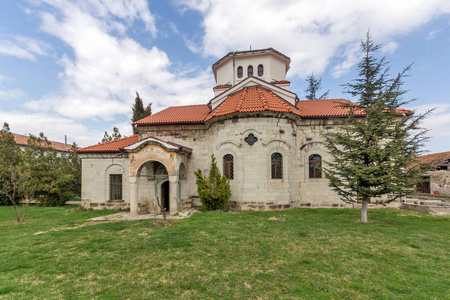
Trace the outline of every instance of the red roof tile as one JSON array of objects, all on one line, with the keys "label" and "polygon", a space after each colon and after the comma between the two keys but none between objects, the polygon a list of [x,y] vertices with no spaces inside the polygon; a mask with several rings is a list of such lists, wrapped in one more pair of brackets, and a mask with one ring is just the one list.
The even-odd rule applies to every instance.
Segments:
[{"label": "red roof tile", "polygon": [[434,163],[445,159],[450,158],[450,151],[448,152],[444,152],[426,155],[418,157],[417,156],[417,160],[421,163],[425,164]]},{"label": "red roof tile", "polygon": [[137,134],[132,136],[119,139],[107,142],[101,143],[96,145],[90,146],[83,148],[78,149],[76,153],[116,153],[121,152],[120,149],[138,142],[139,140],[139,134]]},{"label": "red roof tile", "polygon": [[442,152],[440,153],[431,154],[420,156],[415,158],[412,164],[411,164],[404,169],[408,170],[414,168],[418,166],[427,165],[431,165],[445,159],[450,158],[450,152]]},{"label": "red roof tile", "polygon": [[217,85],[212,88],[214,89],[218,89],[231,88],[231,85]]},{"label": "red roof tile", "polygon": [[[117,153],[122,152],[123,148],[139,142],[139,134],[137,134],[132,136],[119,139],[83,148],[77,150],[77,153]],[[163,140],[154,136],[150,136],[146,138],[152,138],[158,140],[162,142],[167,143],[187,152],[192,153],[192,149],[172,142]]]},{"label": "red roof tile", "polygon": [[340,107],[340,103],[353,103],[349,101],[344,99],[321,99],[319,100],[304,100],[298,101],[297,106],[299,112],[298,114],[303,118],[311,118],[340,117],[344,117],[348,116],[349,109]]},{"label": "red roof tile", "polygon": [[274,81],[270,83],[272,84],[290,84],[290,81],[286,80],[281,80],[279,81]]},{"label": "red roof tile", "polygon": [[214,110],[208,116],[205,121],[217,116],[226,115],[239,112],[275,111],[280,112],[290,112],[296,109],[296,108],[270,91],[266,90],[259,86],[254,87],[248,87],[235,94],[229,96]]},{"label": "red roof tile", "polygon": [[[50,147],[58,151],[60,151],[67,152],[69,148],[71,148],[70,144],[67,149],[66,147],[67,146],[63,143],[51,141],[47,141],[50,143]],[[29,136],[21,135],[13,133],[12,133],[14,137],[15,142],[19,145],[26,146],[28,145],[28,142]],[[45,147],[47,146],[45,145],[44,145]]]},{"label": "red roof tile", "polygon": [[208,105],[191,105],[189,106],[178,106],[170,107],[166,109],[155,114],[140,120],[134,123],[139,126],[144,125],[169,124],[201,123],[203,122],[208,115],[210,111]]}]

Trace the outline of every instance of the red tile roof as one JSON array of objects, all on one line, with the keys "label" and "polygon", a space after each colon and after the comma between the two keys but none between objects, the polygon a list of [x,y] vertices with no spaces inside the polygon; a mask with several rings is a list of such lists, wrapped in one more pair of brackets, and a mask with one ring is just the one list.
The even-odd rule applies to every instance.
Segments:
[{"label": "red tile roof", "polygon": [[205,121],[217,116],[226,115],[239,112],[275,111],[278,112],[291,112],[296,109],[296,108],[272,92],[264,89],[259,86],[254,87],[248,87],[235,94],[229,96],[217,107],[213,110],[205,120]]},{"label": "red tile roof", "polygon": [[272,84],[290,84],[290,81],[286,80],[281,80],[279,81],[274,81],[270,83]]},{"label": "red tile roof", "polygon": [[427,165],[431,165],[445,159],[450,158],[450,152],[442,152],[440,153],[431,154],[420,156],[415,158],[412,164],[411,164],[404,169],[409,170],[418,166]]},{"label": "red tile roof", "polygon": [[119,139],[107,142],[101,143],[96,145],[90,146],[83,148],[78,149],[76,153],[117,153],[121,152],[120,149],[138,142],[139,140],[139,134],[137,134],[132,136]]},{"label": "red tile roof", "polygon": [[[139,142],[139,134],[137,134],[132,136],[119,139],[90,146],[83,148],[77,150],[77,153],[118,153],[122,152],[122,149],[135,143]],[[175,143],[163,140],[153,136],[149,136],[148,138],[152,138],[179,148],[180,149],[192,153],[192,149]]]},{"label": "red tile roof", "polygon": [[349,101],[344,99],[322,99],[318,100],[304,100],[298,101],[297,106],[299,112],[298,114],[303,118],[317,118],[340,117],[344,117],[348,116],[349,109],[341,107],[340,106],[341,103],[353,103]]},{"label": "red tile roof", "polygon": [[445,159],[450,158],[450,151],[448,152],[444,152],[432,154],[425,155],[423,156],[417,157],[417,160],[421,163],[425,164],[434,163]]},{"label": "red tile roof", "polygon": [[[50,147],[58,151],[60,151],[67,152],[71,147],[71,145],[67,145],[69,146],[66,149],[66,145],[63,143],[51,141],[48,141],[50,144],[49,148]],[[28,142],[29,136],[21,135],[13,133],[12,133],[14,137],[16,144],[24,146],[28,146]],[[45,147],[48,145],[44,145]]]},{"label": "red tile roof", "polygon": [[217,85],[212,88],[214,89],[218,89],[231,88],[231,85]]},{"label": "red tile roof", "polygon": [[143,125],[147,125],[168,124],[202,123],[208,115],[210,111],[208,105],[190,105],[188,106],[178,106],[170,107],[166,109],[155,114],[140,120],[134,123],[139,126]]},{"label": "red tile roof", "polygon": [[[138,126],[151,125],[192,124],[200,124],[215,117],[241,112],[256,112],[260,111],[291,112],[305,119],[321,118],[344,117],[348,116],[349,109],[340,107],[340,103],[353,103],[348,100],[342,99],[334,99],[304,100],[298,101],[296,107],[293,106],[288,102],[281,98],[271,91],[258,86],[244,88],[235,94],[229,95],[222,103],[211,112],[208,105],[175,106],[171,107],[138,121],[134,123]],[[411,114],[410,110],[399,109],[398,113],[406,113]],[[360,112],[359,116],[365,115]]]}]

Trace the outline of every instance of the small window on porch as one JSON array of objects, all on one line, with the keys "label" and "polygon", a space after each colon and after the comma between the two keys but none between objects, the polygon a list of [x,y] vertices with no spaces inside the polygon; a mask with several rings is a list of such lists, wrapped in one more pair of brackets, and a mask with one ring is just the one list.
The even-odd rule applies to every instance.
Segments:
[{"label": "small window on porch", "polygon": [[110,174],[109,178],[110,180],[110,200],[122,200],[122,175],[120,174]]}]

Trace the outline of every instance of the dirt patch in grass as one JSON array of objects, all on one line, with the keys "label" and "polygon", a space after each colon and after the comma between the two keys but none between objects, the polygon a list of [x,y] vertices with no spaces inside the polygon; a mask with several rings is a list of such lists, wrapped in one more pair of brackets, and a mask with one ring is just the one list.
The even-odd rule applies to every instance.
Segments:
[{"label": "dirt patch in grass", "polygon": [[42,231],[34,233],[33,235],[38,235],[50,232],[55,232],[65,230],[69,230],[76,229],[88,226],[98,225],[99,224],[112,223],[121,222],[119,221],[113,220],[115,221],[100,221],[92,222],[94,221],[88,222],[86,222],[80,225],[72,227],[53,228],[53,229],[46,231]]}]

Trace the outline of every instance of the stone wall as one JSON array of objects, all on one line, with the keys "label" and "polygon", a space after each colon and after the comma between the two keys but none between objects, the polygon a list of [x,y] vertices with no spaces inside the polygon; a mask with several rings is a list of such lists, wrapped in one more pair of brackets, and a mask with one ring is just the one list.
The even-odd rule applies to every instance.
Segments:
[{"label": "stone wall", "polygon": [[97,209],[106,208],[106,203],[109,199],[109,174],[122,174],[122,183],[123,181],[122,192],[123,204],[111,204],[111,208],[115,208],[127,206],[126,203],[129,203],[128,166],[128,156],[124,154],[120,156],[116,154],[85,154],[81,155],[82,160],[82,189],[81,200],[84,207]]},{"label": "stone wall", "polygon": [[432,194],[436,191],[440,194],[442,195],[446,195],[450,196],[450,171],[446,170],[442,170],[438,171],[434,171],[430,172],[430,190]]},{"label": "stone wall", "polygon": [[[309,178],[308,160],[310,155],[315,154],[321,155],[323,162],[330,159],[324,148],[323,134],[337,129],[338,121],[334,120],[301,120],[271,113],[267,113],[266,117],[244,117],[220,120],[206,126],[171,126],[149,127],[142,130],[143,138],[149,135],[153,135],[164,140],[171,141],[192,148],[193,152],[188,162],[186,182],[181,192],[182,201],[186,201],[193,196],[197,196],[194,172],[198,168],[207,173],[210,165],[210,157],[213,152],[216,157],[219,167],[222,171],[223,155],[232,154],[234,158],[234,179],[229,182],[233,193],[230,202],[231,209],[250,209],[254,210],[283,209],[302,206],[313,207],[342,207],[347,205],[339,199],[337,194],[329,189],[326,178]],[[271,179],[271,154],[279,151],[283,156],[283,179]],[[251,133],[259,140],[251,147],[245,140]]]}]

